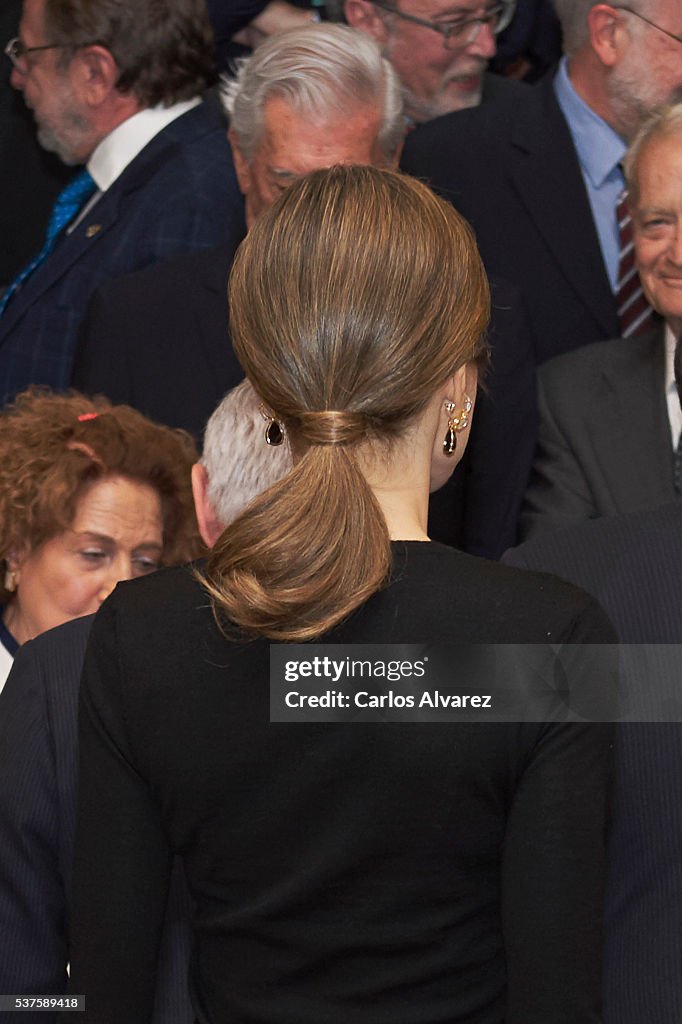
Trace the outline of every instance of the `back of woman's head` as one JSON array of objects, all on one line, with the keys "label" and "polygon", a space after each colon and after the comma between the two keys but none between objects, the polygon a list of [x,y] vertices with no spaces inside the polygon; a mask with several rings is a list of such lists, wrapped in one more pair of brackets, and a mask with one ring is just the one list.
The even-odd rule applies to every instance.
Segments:
[{"label": "back of woman's head", "polygon": [[187,434],[154,423],[129,406],[113,406],[104,398],[90,399],[76,393],[53,394],[43,389],[31,389],[19,395],[13,404],[0,412],[0,559],[14,552],[32,549],[71,526],[79,499],[89,485],[108,476],[120,476],[149,485],[160,495],[163,519],[163,564],[171,564],[193,558],[200,549],[191,493],[191,467],[197,456],[193,442]]},{"label": "back of woman's head", "polygon": [[386,523],[354,456],[358,446],[370,444],[380,451],[400,436],[454,371],[464,364],[484,359],[488,303],[487,281],[469,228],[453,209],[416,180],[367,167],[338,167],[314,173],[296,183],[257,221],[238,252],[230,280],[231,329],[234,345],[243,367],[267,406],[284,426],[298,462],[293,471],[251,506],[221,537],[208,564],[207,582],[219,609],[245,630],[284,640],[311,639],[336,624],[383,584],[391,562]]}]

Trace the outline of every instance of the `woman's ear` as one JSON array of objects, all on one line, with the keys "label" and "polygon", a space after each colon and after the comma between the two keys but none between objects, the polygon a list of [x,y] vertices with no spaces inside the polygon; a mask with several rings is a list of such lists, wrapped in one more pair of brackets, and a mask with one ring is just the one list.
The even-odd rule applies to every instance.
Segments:
[{"label": "woman's ear", "polygon": [[18,588],[20,580],[20,569],[25,557],[25,553],[18,553],[13,551],[8,554],[5,559],[5,569],[4,588],[6,592],[12,593]]},{"label": "woman's ear", "polygon": [[460,409],[464,408],[468,398],[472,407],[475,403],[477,388],[478,372],[475,363],[467,363],[457,369],[453,375],[447,381],[445,386],[444,401],[452,401]]},{"label": "woman's ear", "polygon": [[431,492],[437,490],[445,484],[463,455],[468,439],[472,414],[476,396],[477,372],[475,364],[468,364],[461,367],[447,380],[438,393],[438,404],[439,414],[432,454],[430,488]]}]

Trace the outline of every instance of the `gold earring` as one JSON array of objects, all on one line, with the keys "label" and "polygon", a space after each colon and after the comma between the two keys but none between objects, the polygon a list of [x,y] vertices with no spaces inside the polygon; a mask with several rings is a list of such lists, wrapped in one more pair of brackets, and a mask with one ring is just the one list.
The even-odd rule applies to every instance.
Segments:
[{"label": "gold earring", "polygon": [[265,433],[264,433],[266,444],[269,446],[278,447],[284,442],[284,429],[278,420],[270,414],[263,403],[260,403],[259,408],[260,414],[266,422]]},{"label": "gold earring", "polygon": [[5,592],[12,593],[17,589],[17,572],[8,567],[5,572],[4,583]]},{"label": "gold earring", "polygon": [[467,428],[469,424],[469,415],[473,407],[473,402],[469,396],[465,393],[464,398],[464,403],[462,411],[459,415],[455,415],[456,404],[450,400],[446,400],[444,404],[446,410],[448,414],[448,425],[446,434],[443,443],[443,451],[447,457],[451,457],[456,453],[457,440],[456,433]]}]

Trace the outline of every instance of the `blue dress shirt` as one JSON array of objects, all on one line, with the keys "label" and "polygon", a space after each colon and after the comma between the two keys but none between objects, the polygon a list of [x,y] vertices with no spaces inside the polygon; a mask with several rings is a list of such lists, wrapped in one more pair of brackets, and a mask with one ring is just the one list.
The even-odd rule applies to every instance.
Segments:
[{"label": "blue dress shirt", "polygon": [[617,284],[620,246],[615,209],[624,185],[623,175],[620,165],[627,148],[623,139],[581,99],[575,90],[568,75],[567,60],[563,57],[553,83],[557,100],[567,122],[576,149],[594,220],[607,273],[614,292]]}]

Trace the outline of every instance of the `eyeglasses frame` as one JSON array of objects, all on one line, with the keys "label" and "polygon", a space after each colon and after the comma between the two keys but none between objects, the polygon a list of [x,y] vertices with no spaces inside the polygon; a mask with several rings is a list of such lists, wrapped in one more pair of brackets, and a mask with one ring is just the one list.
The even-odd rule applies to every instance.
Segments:
[{"label": "eyeglasses frame", "polygon": [[20,62],[26,55],[34,52],[58,48],[62,48],[63,44],[45,44],[31,47],[27,47],[18,35],[9,40],[5,47],[3,52],[10,60],[15,68],[22,70]]},{"label": "eyeglasses frame", "polygon": [[633,15],[677,42],[682,44],[682,36],[679,36],[663,28],[659,25],[630,7],[623,5],[613,5],[614,10],[624,11]]},{"label": "eyeglasses frame", "polygon": [[[445,48],[449,50],[456,49],[458,45],[465,47],[471,45],[477,38],[483,24],[489,24],[497,13],[502,14],[499,25],[491,28],[493,35],[498,35],[509,25],[515,9],[515,0],[502,0],[493,6],[486,16],[466,18],[455,24],[448,24],[430,21],[402,11],[377,0],[371,0],[372,4],[387,13],[395,15],[400,18],[433,30],[439,33],[443,38]],[[466,39],[461,39],[461,34],[467,26],[472,26],[471,31]],[[507,12],[506,19],[503,12]]]}]

